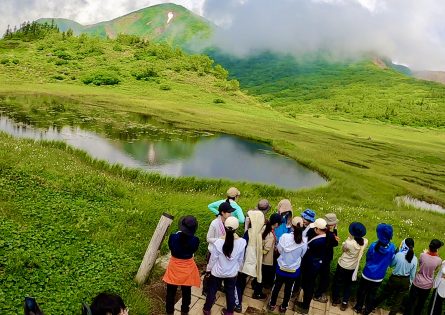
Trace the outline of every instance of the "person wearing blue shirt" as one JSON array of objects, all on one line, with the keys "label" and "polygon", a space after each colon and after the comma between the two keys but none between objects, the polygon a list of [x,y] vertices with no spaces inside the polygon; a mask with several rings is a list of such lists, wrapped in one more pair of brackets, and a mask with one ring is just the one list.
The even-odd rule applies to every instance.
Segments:
[{"label": "person wearing blue shirt", "polygon": [[403,240],[398,252],[394,257],[391,263],[393,270],[392,274],[387,283],[380,296],[377,300],[376,306],[387,300],[392,302],[391,309],[389,315],[396,315],[402,302],[404,295],[408,292],[410,285],[414,279],[417,267],[417,258],[414,254],[414,241],[412,238],[408,238]]},{"label": "person wearing blue shirt", "polygon": [[237,201],[240,195],[240,191],[236,188],[232,187],[228,189],[227,194],[227,199],[222,199],[209,204],[208,207],[210,211],[216,215],[220,214],[218,210],[221,203],[225,202],[229,202],[230,204],[235,210],[232,214],[232,216],[236,217],[238,220],[240,224],[244,224],[245,220],[245,216],[242,209],[237,203],[236,201]]},{"label": "person wearing blue shirt", "polygon": [[366,263],[362,273],[362,276],[357,293],[357,301],[354,307],[355,312],[367,315],[373,311],[375,302],[376,293],[385,276],[386,272],[394,257],[396,250],[394,244],[390,242],[393,236],[393,229],[391,225],[383,223],[378,225],[376,229],[378,240],[372,243],[369,248],[366,257]]}]

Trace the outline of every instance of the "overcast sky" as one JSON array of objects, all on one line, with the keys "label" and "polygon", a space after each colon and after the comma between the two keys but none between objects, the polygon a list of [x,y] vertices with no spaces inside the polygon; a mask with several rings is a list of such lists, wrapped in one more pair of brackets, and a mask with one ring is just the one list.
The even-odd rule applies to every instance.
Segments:
[{"label": "overcast sky", "polygon": [[[408,65],[415,69],[445,70],[445,0],[177,0],[172,2],[180,4],[212,21],[221,27],[216,36],[216,43],[233,53],[244,55],[258,50],[267,49],[296,54],[305,53],[321,49],[330,50],[335,56],[352,56],[364,52],[373,52],[387,56],[400,63]],[[167,1],[156,0],[0,0],[0,32],[4,32],[8,24],[15,25],[26,20],[34,20],[41,17],[61,17],[73,19],[83,24],[89,24],[111,19],[141,8]]]}]

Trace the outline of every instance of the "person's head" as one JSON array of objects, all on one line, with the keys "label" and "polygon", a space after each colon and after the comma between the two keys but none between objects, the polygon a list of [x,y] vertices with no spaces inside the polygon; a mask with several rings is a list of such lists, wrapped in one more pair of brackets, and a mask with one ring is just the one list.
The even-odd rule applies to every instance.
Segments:
[{"label": "person's head", "polygon": [[349,226],[349,232],[350,234],[359,245],[362,246],[364,245],[364,240],[363,238],[366,234],[366,228],[362,223],[358,222],[352,222]]},{"label": "person's head", "polygon": [[241,193],[240,192],[236,187],[230,187],[227,191],[227,197],[228,201],[230,199],[234,200],[238,199]]},{"label": "person's head", "polygon": [[294,238],[295,243],[300,244],[303,240],[303,232],[305,228],[303,224],[303,219],[300,217],[294,217],[292,220],[292,226]]},{"label": "person's head", "polygon": [[386,247],[390,242],[393,236],[393,228],[390,224],[381,223],[377,226],[376,230],[378,239],[378,241],[375,247],[374,246],[375,252],[379,250],[381,246]]},{"label": "person's head", "polygon": [[339,221],[337,218],[335,213],[327,213],[324,218],[327,223],[327,229],[329,230],[333,230],[331,229],[335,228]]},{"label": "person's head", "polygon": [[265,214],[270,210],[271,206],[268,200],[267,199],[263,199],[258,202],[256,209],[261,211]]},{"label": "person's head", "polygon": [[183,233],[188,236],[192,236],[195,234],[198,227],[198,223],[196,218],[193,216],[189,215],[187,216],[183,216],[179,221],[179,230]]},{"label": "person's head", "polygon": [[315,233],[318,235],[325,234],[327,229],[327,225],[326,220],[322,218],[319,218],[309,225],[309,227],[314,229]]},{"label": "person's head", "polygon": [[115,294],[107,293],[101,293],[95,297],[89,307],[85,303],[83,306],[82,315],[128,315],[128,311],[122,299],[119,295]]},{"label": "person's head", "polygon": [[292,213],[292,206],[290,200],[286,199],[283,199],[278,203],[277,208],[277,212],[282,216],[283,216],[289,213]]},{"label": "person's head", "polygon": [[222,249],[224,254],[227,258],[230,258],[233,250],[234,244],[234,235],[239,226],[239,222],[237,218],[233,217],[229,217],[225,220],[224,224],[226,233],[225,238],[224,244]]},{"label": "person's head", "polygon": [[43,311],[40,308],[38,304],[34,298],[30,297],[26,297],[24,303],[24,314],[27,315],[43,315]]},{"label": "person's head", "polygon": [[310,224],[315,222],[316,213],[312,210],[311,209],[307,209],[301,213],[301,218],[302,216],[304,226],[306,227]]},{"label": "person's head", "polygon": [[432,239],[429,245],[429,251],[434,253],[437,252],[438,252],[439,248],[443,246],[444,244],[443,242],[437,239]]},{"label": "person's head", "polygon": [[231,214],[236,210],[231,206],[230,202],[226,202],[228,201],[221,203],[218,208],[219,214],[222,218],[224,220],[225,220],[232,215]]},{"label": "person's head", "polygon": [[405,244],[408,249],[408,250],[405,255],[405,259],[409,262],[407,263],[411,263],[411,262],[414,256],[414,240],[411,238],[406,238],[404,241]]},{"label": "person's head", "polygon": [[264,230],[262,234],[262,239],[264,240],[270,232],[277,227],[278,227],[281,222],[282,218],[281,217],[278,213],[273,213],[270,217],[270,219],[266,222]]}]

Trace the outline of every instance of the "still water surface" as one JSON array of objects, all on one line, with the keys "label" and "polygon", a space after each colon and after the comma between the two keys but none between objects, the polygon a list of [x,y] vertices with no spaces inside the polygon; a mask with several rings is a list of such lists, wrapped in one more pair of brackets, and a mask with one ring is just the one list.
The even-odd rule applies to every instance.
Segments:
[{"label": "still water surface", "polygon": [[85,130],[75,126],[66,126],[59,128],[40,129],[23,123],[18,123],[7,117],[0,115],[0,130],[18,138],[29,138],[37,140],[56,140],[63,141],[74,147],[85,151],[94,158],[105,160],[111,163],[118,163],[128,167],[158,172],[162,174],[176,177],[185,176],[194,176],[202,178],[222,178],[239,181],[245,181],[266,184],[270,184],[289,189],[309,188],[324,185],[327,181],[317,173],[301,165],[294,160],[274,152],[270,146],[260,143],[243,139],[238,137],[226,135],[183,137],[170,137],[155,135],[143,135],[134,140],[112,139],[97,133]]}]

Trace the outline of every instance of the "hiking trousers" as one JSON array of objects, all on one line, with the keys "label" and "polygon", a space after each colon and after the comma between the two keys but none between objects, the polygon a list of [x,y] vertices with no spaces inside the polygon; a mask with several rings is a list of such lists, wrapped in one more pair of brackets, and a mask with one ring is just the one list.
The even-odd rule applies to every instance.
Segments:
[{"label": "hiking trousers", "polygon": [[389,315],[396,315],[402,303],[404,296],[408,292],[410,284],[410,280],[409,276],[403,276],[391,275],[386,285],[377,299],[376,306],[380,305],[382,303],[386,300],[387,301],[391,301],[390,311]]},{"label": "hiking trousers", "polygon": [[341,302],[346,303],[346,305],[349,301],[351,293],[352,281],[352,277],[354,270],[345,269],[338,264],[337,263],[337,267],[332,285],[332,298],[334,302],[340,300],[340,296],[342,292],[342,298]]},{"label": "hiking trousers", "polygon": [[370,314],[373,310],[375,306],[375,300],[376,294],[380,285],[381,285],[381,281],[379,282],[374,282],[366,279],[362,277],[360,281],[359,287],[357,293],[357,302],[354,308],[359,311],[362,309],[364,305],[365,309],[364,314]]},{"label": "hiking trousers", "polygon": [[[174,313],[174,309],[176,292],[178,287],[177,285],[167,284],[166,306],[166,313],[168,314],[172,314]],[[191,286],[181,286],[182,295],[182,299],[181,312],[188,313],[191,301]]]},{"label": "hiking trousers", "polygon": [[230,314],[234,312],[235,304],[235,293],[236,287],[235,289],[236,281],[237,277],[227,278],[220,278],[210,275],[208,282],[206,301],[204,305],[204,311],[209,312],[215,302],[216,294],[222,282],[224,283],[226,299],[226,313]]}]

